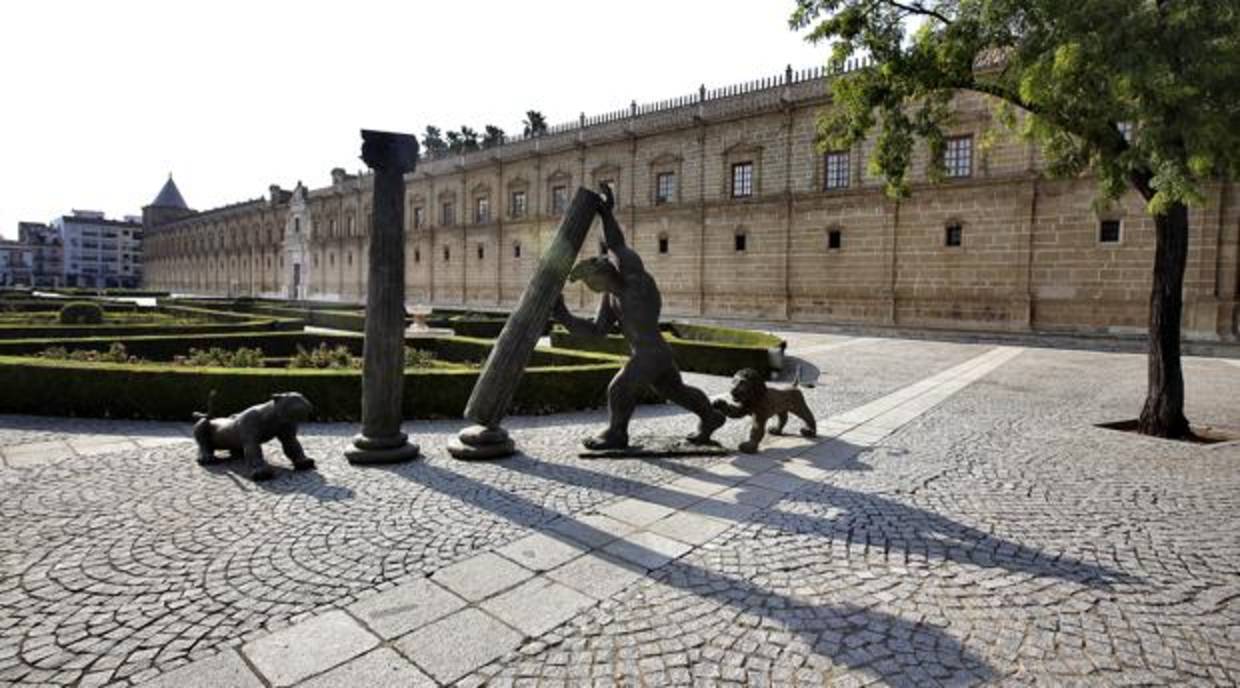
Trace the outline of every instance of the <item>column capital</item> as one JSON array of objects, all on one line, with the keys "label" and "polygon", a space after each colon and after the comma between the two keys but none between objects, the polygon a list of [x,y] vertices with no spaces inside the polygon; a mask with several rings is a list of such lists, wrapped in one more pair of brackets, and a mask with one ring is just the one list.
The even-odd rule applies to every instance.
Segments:
[{"label": "column capital", "polygon": [[395,172],[404,174],[415,170],[419,151],[417,139],[413,135],[362,129],[361,133],[363,142],[361,159],[373,170]]}]

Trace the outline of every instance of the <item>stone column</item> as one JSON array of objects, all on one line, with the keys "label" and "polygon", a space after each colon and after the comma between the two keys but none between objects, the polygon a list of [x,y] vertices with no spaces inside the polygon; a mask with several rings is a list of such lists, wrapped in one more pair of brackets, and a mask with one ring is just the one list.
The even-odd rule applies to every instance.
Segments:
[{"label": "stone column", "polygon": [[447,449],[455,458],[468,460],[501,458],[515,452],[514,443],[500,424],[506,414],[523,372],[550,316],[597,212],[598,202],[596,194],[579,186],[554,239],[543,254],[533,278],[523,293],[517,307],[509,317],[486,361],[469,399],[464,416],[476,424],[463,429]]},{"label": "stone column", "polygon": [[371,238],[369,247],[363,378],[362,432],[353,438],[353,447],[345,452],[351,464],[395,463],[418,457],[419,450],[401,430],[404,374],[405,286],[404,237],[405,173],[414,171],[418,152],[417,138],[409,135],[363,130],[362,159],[374,172]]}]

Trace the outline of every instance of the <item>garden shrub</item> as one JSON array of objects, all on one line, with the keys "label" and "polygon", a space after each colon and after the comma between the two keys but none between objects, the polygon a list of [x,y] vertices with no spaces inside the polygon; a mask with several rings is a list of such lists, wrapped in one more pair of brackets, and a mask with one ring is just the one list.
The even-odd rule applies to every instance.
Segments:
[{"label": "garden shrub", "polygon": [[129,354],[124,344],[114,341],[106,351],[82,349],[71,351],[62,346],[48,348],[38,354],[38,357],[55,360],[67,360],[83,362],[126,363],[134,364],[147,362],[137,357]]},{"label": "garden shrub", "polygon": [[59,311],[59,323],[67,325],[85,324],[90,325],[102,324],[104,320],[104,312],[102,307],[96,303],[84,301],[76,301],[65,304]]},{"label": "garden shrub", "polygon": [[341,369],[349,369],[360,368],[360,360],[353,356],[348,348],[342,345],[330,349],[326,343],[321,343],[316,347],[306,349],[299,345],[288,366],[290,368]]},{"label": "garden shrub", "polygon": [[214,347],[204,350],[191,347],[187,355],[174,357],[173,362],[177,365],[191,367],[246,368],[264,368],[264,353],[261,349],[255,348],[241,347],[234,350],[225,349],[220,347]]}]

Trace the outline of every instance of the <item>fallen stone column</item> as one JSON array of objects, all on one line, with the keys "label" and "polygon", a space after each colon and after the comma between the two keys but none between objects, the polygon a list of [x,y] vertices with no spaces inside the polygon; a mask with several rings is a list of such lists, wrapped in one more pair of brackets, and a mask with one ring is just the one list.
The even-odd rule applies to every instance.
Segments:
[{"label": "fallen stone column", "polygon": [[457,440],[449,444],[449,452],[458,459],[490,459],[511,455],[515,450],[515,444],[500,424],[506,414],[525,368],[565,283],[597,212],[598,196],[586,188],[579,187],[553,240],[541,257],[537,270],[499,336],[472,391],[464,416],[476,424],[461,431]]}]

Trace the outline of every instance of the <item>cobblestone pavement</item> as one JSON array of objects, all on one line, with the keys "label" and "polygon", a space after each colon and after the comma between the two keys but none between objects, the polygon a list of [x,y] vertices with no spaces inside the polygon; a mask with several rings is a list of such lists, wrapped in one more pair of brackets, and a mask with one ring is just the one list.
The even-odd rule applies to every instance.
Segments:
[{"label": "cobblestone pavement", "polygon": [[[1092,424],[1133,417],[1143,394],[1144,359],[1138,356],[791,334],[789,352],[823,375],[807,395],[830,440],[817,444],[795,439],[775,440],[760,457],[637,461],[577,460],[572,444],[604,420],[600,412],[511,419],[510,426],[526,455],[496,464],[453,462],[444,449],[460,422],[410,423],[427,459],[389,469],[352,469],[340,457],[354,426],[309,425],[305,445],[321,468],[312,474],[285,471],[261,487],[242,479],[229,465],[198,468],[183,426],[0,416],[0,685],[209,685],[536,684],[963,685],[979,683],[1240,683],[1240,447],[1173,444],[1095,428]],[[1240,369],[1220,359],[1186,359],[1189,410],[1194,421],[1240,427]],[[644,407],[635,422],[636,433],[682,433],[688,419],[672,407]],[[726,379],[689,376],[713,394],[726,390]],[[732,422],[721,439],[733,446],[745,428]]]}]

